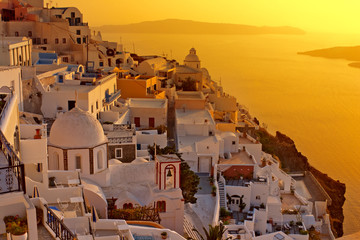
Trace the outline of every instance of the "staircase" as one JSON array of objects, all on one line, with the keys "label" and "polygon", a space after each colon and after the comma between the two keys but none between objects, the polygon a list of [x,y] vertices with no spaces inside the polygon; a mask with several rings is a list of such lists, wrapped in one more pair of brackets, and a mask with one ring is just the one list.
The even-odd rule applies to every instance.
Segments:
[{"label": "staircase", "polygon": [[226,209],[226,203],[225,188],[224,183],[222,181],[218,181],[219,190],[220,204],[220,208],[222,208]]},{"label": "staircase", "polygon": [[184,216],[184,232],[187,236],[188,240],[190,238],[194,240],[202,240],[198,233],[192,229],[196,228],[192,225],[192,223],[188,220],[187,216]]}]

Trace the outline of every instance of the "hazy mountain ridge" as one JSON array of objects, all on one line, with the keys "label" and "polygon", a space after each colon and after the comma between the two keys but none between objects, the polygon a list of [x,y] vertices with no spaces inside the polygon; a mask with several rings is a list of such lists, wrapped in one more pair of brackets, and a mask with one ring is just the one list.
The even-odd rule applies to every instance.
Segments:
[{"label": "hazy mountain ridge", "polygon": [[136,33],[148,33],[171,34],[243,34],[289,34],[296,35],[305,34],[305,31],[298,28],[286,26],[274,27],[263,26],[261,27],[246,25],[238,24],[216,23],[199,22],[195,21],[187,20],[169,19],[164,20],[154,21],[149,21],[138,23],[123,25],[106,25],[94,28],[96,30],[100,30],[103,32],[113,32]]},{"label": "hazy mountain ridge", "polygon": [[336,47],[321,49],[303,52],[299,52],[298,54],[301,54],[316,57],[322,57],[330,59],[343,59],[351,61],[357,61],[353,63],[348,64],[350,65],[348,66],[360,68],[360,46],[346,46],[344,47]]}]

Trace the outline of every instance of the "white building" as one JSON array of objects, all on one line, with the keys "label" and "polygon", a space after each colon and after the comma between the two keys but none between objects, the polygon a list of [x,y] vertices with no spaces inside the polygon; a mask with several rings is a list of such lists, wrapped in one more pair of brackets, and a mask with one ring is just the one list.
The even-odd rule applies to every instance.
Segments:
[{"label": "white building", "polygon": [[32,64],[32,40],[28,38],[24,37],[6,37],[0,39],[0,45],[1,49],[0,54],[0,65],[7,66],[31,66]]},{"label": "white building", "polygon": [[41,110],[44,116],[48,118],[54,118],[59,114],[71,110],[76,105],[83,110],[98,118],[101,111],[109,110],[111,105],[120,97],[121,91],[116,89],[116,75],[115,73],[107,75],[107,74],[97,76],[97,75],[84,73],[84,67],[81,65],[70,66],[64,69],[60,69],[39,74],[36,77],[38,89],[41,90],[42,96],[42,103]]},{"label": "white building", "polygon": [[128,104],[130,111],[130,115],[131,123],[135,125],[137,129],[146,128],[155,128],[161,125],[167,126],[167,99],[153,99],[133,98],[128,99]]},{"label": "white building", "polygon": [[209,173],[212,171],[212,167],[216,164],[219,158],[220,144],[220,138],[215,135],[215,124],[209,111],[207,110],[187,110],[177,109],[175,113],[176,117],[176,142],[178,151],[183,154],[182,158],[187,161],[192,170],[196,172],[202,172]]}]

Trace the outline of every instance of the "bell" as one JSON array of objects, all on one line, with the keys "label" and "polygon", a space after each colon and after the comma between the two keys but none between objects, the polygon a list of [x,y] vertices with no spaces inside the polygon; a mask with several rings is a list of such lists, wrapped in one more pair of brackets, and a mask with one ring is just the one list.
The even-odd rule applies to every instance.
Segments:
[{"label": "bell", "polygon": [[169,168],[167,175],[167,177],[172,177],[172,174],[170,169]]}]

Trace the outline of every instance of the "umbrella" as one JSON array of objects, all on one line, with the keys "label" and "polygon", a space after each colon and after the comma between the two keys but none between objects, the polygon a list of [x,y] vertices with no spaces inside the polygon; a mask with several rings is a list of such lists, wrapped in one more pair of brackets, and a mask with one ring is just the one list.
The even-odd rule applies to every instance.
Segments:
[{"label": "umbrella", "polygon": [[35,184],[33,191],[33,196],[31,197],[35,198],[39,198],[40,197],[38,188]]},{"label": "umbrella", "polygon": [[91,216],[92,222],[96,223],[97,222],[99,218],[97,214],[96,209],[94,206],[91,206]]},{"label": "umbrella", "polygon": [[96,209],[94,206],[91,206],[91,221],[93,222],[92,226],[93,224],[93,229],[92,234],[94,235],[96,230],[95,225],[95,224],[98,220],[99,219],[97,214]]}]

